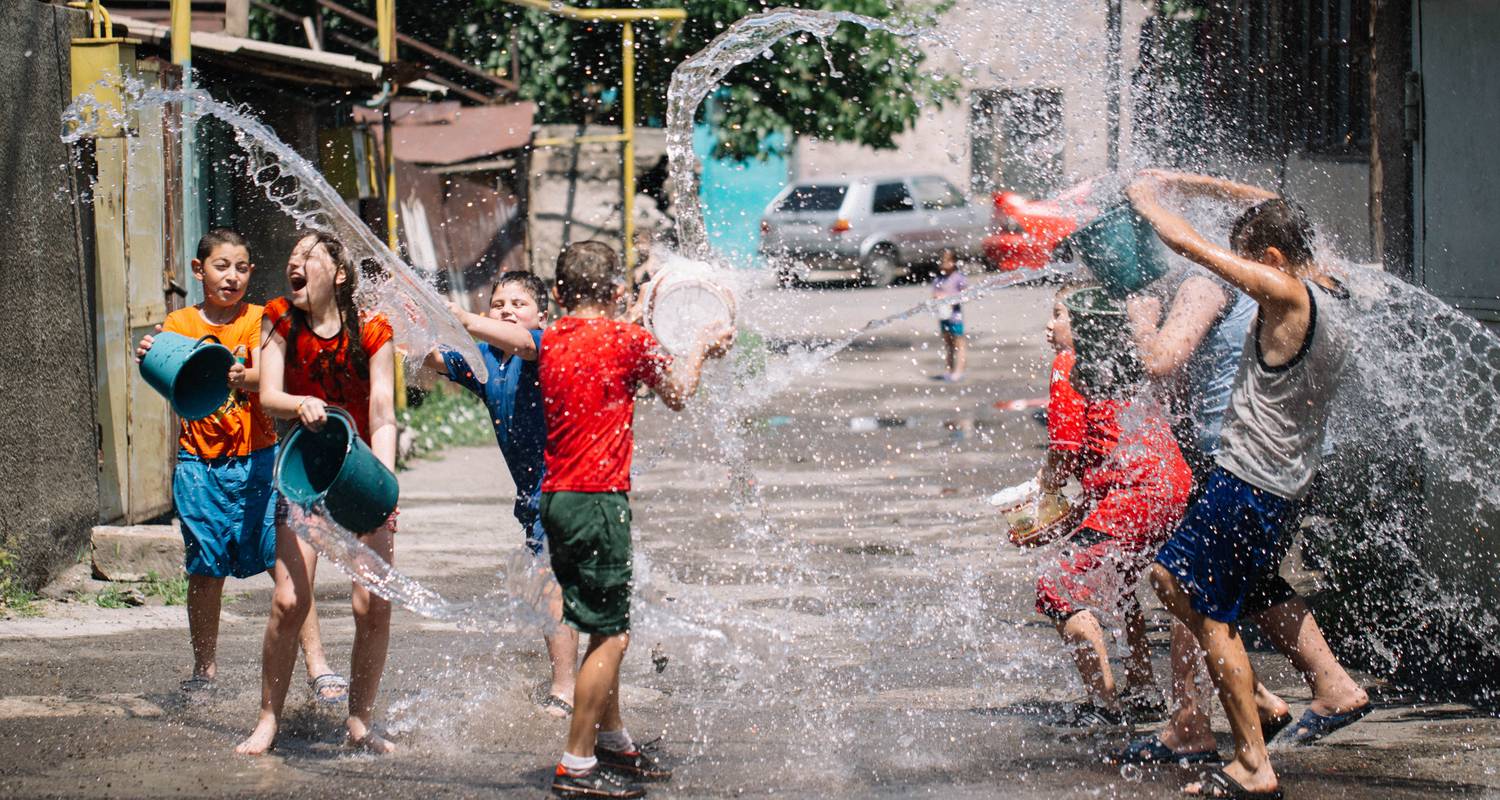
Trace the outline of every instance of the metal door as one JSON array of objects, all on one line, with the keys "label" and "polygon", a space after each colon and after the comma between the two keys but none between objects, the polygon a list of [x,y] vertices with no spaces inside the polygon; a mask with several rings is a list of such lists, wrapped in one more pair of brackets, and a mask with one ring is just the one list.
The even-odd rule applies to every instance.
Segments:
[{"label": "metal door", "polygon": [[1500,321],[1500,232],[1495,223],[1500,217],[1500,159],[1496,147],[1496,131],[1500,129],[1500,65],[1494,44],[1500,41],[1500,4],[1490,0],[1414,0],[1413,62],[1419,78],[1422,123],[1415,152],[1414,240],[1417,278],[1431,293],[1484,320]]}]

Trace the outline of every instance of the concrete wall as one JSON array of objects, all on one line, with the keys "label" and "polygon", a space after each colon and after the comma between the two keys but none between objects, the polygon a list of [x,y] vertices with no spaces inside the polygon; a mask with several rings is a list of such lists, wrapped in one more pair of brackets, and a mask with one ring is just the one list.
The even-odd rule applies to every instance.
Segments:
[{"label": "concrete wall", "polygon": [[6,110],[0,117],[0,283],[6,295],[0,313],[0,409],[0,545],[25,583],[34,587],[79,553],[98,514],[98,455],[95,428],[94,358],[88,283],[91,269],[80,233],[89,226],[76,216],[71,191],[68,149],[59,139],[60,115],[70,97],[69,39],[86,34],[80,13],[31,0],[0,0],[0,107]]},{"label": "concrete wall", "polygon": [[[897,150],[876,152],[856,145],[804,139],[798,142],[795,157],[800,178],[857,174],[936,173],[965,190],[971,175],[969,96],[980,89],[1058,88],[1063,92],[1063,182],[1071,184],[1107,169],[1105,3],[1070,0],[960,0],[939,25],[939,41],[925,40],[921,46],[927,57],[925,66],[958,77],[962,83],[958,99],[944,108],[927,108],[913,129],[897,137]],[[1148,12],[1145,3],[1123,2],[1121,89],[1121,162],[1129,164],[1129,78],[1136,66],[1138,31]]]}]

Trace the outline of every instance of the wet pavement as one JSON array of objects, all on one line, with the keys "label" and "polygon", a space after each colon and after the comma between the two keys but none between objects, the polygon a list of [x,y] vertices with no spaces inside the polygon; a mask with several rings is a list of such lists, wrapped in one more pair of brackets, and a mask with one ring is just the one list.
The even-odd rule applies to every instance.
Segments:
[{"label": "wet pavement", "polygon": [[[883,329],[735,423],[699,411],[679,418],[654,403],[639,411],[638,470],[633,500],[644,596],[624,672],[626,720],[638,741],[661,737],[678,775],[651,796],[1173,797],[1191,774],[1177,769],[1123,771],[1097,764],[1097,752],[1121,739],[1068,736],[1043,723],[1082,691],[1049,623],[1032,611],[1037,555],[1011,549],[984,497],[1033,473],[1045,439],[1032,402],[1044,396],[1048,353],[1042,335],[1051,289],[1010,290],[965,307],[973,345],[969,378],[959,386],[933,382],[942,361],[933,318],[923,316]],[[264,578],[234,584],[221,633],[219,689],[188,703],[175,688],[191,666],[182,608],[101,609],[83,604],[49,604],[42,618],[0,621],[0,797],[443,797],[540,796],[565,728],[533,705],[546,668],[539,635],[523,631],[483,636],[397,610],[381,718],[403,749],[392,758],[351,755],[340,746],[338,713],[313,707],[299,667],[283,736],[272,756],[250,760],[230,751],[252,724],[257,704],[259,647],[270,584]],[[1500,720],[1460,704],[1422,705],[1365,676],[1379,709],[1364,721],[1316,746],[1273,752],[1289,798],[1500,796]],[[521,539],[510,514],[511,487],[494,448],[457,449],[404,473],[397,566],[452,600],[487,593]],[[924,298],[922,286],[886,290],[798,290],[756,307],[774,351],[829,337]],[[319,574],[319,609],[330,658],[344,665],[353,633],[347,586],[326,564]],[[1301,713],[1307,690],[1281,657],[1261,650],[1253,655],[1263,678]],[[722,453],[742,451],[765,510],[737,503]],[[1149,602],[1159,682],[1165,683],[1166,617]],[[653,647],[668,657],[664,670],[651,661]],[[790,368],[773,355],[768,371]]]}]

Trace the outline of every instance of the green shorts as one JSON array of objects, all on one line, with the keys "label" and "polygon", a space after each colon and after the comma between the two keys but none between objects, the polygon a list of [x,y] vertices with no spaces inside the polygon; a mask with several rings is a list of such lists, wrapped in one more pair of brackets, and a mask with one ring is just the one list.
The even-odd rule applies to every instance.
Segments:
[{"label": "green shorts", "polygon": [[551,552],[551,564],[563,594],[563,618],[568,625],[585,634],[612,635],[628,631],[632,576],[631,533],[631,514],[627,495],[622,492],[551,492],[541,494],[541,517]]}]

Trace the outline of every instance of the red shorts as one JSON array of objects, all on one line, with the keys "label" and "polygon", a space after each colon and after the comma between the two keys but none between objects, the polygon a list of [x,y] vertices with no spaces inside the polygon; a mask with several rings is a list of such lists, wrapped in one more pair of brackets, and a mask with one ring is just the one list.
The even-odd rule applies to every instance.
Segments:
[{"label": "red shorts", "polygon": [[1172,480],[1165,487],[1122,487],[1106,494],[1080,524],[1078,531],[1063,544],[1061,558],[1037,579],[1037,612],[1056,619],[1066,619],[1082,607],[1108,612],[1117,611],[1132,593],[1139,575],[1171,533],[1185,509],[1189,485]]}]

